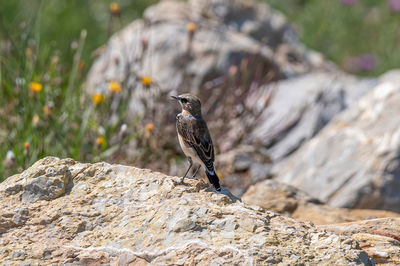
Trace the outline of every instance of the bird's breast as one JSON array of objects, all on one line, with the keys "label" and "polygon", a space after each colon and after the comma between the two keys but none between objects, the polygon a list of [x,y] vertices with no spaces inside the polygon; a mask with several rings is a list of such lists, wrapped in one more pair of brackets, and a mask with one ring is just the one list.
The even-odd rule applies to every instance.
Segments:
[{"label": "bird's breast", "polygon": [[188,146],[178,132],[178,138],[180,145],[182,149],[182,150],[187,157],[191,157],[194,162],[200,164],[202,164],[201,160],[198,157],[194,149],[193,148]]}]

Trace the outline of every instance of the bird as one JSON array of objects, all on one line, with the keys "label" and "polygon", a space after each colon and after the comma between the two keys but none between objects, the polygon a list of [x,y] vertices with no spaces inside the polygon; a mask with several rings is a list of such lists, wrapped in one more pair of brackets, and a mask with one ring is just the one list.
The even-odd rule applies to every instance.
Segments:
[{"label": "bird", "polygon": [[213,143],[205,120],[203,119],[201,111],[201,103],[199,98],[193,95],[187,93],[176,96],[171,96],[173,99],[178,100],[181,106],[182,110],[176,117],[176,126],[178,138],[181,147],[189,162],[189,166],[184,175],[181,181],[182,184],[194,162],[200,165],[196,170],[193,177],[196,175],[200,167],[203,166],[207,177],[209,181],[219,193],[221,189],[218,176],[215,169],[214,161],[215,157]]}]

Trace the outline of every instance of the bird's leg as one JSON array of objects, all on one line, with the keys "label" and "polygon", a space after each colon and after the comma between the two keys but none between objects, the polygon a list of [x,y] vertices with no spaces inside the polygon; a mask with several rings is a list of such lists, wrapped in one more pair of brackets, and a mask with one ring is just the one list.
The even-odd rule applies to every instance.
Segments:
[{"label": "bird's leg", "polygon": [[182,184],[186,176],[191,168],[193,164],[191,157],[187,157],[189,164],[189,166],[183,177],[181,181]]},{"label": "bird's leg", "polygon": [[199,165],[192,176],[193,180],[195,178],[197,173],[201,166],[202,165]]}]

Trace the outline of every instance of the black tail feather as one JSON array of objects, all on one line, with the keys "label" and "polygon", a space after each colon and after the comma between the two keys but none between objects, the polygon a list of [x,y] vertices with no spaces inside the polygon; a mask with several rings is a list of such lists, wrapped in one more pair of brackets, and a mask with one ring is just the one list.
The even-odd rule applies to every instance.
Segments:
[{"label": "black tail feather", "polygon": [[207,171],[205,171],[209,181],[215,188],[217,191],[221,191],[221,186],[220,188],[219,180],[218,176],[215,171],[211,172],[210,172],[206,170]]}]

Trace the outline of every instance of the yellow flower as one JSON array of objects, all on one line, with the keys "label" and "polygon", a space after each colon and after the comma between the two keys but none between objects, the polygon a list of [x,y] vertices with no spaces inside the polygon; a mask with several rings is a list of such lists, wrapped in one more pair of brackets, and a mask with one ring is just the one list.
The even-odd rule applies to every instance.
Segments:
[{"label": "yellow flower", "polygon": [[110,5],[110,10],[113,15],[119,15],[120,11],[120,7],[118,3],[114,2],[113,1]]},{"label": "yellow flower", "polygon": [[98,104],[102,103],[105,99],[103,95],[99,93],[95,93],[92,97],[92,100],[94,104]]},{"label": "yellow flower", "polygon": [[39,123],[40,119],[38,115],[36,113],[33,117],[32,122],[35,127],[38,123]]},{"label": "yellow flower", "polygon": [[189,22],[187,25],[187,29],[189,33],[193,33],[196,29],[196,24],[192,22]]},{"label": "yellow flower", "polygon": [[29,149],[30,147],[30,143],[29,142],[25,142],[24,145],[24,149]]},{"label": "yellow flower", "polygon": [[30,90],[36,93],[37,93],[41,92],[42,88],[43,88],[41,83],[35,82],[30,82],[29,85]]},{"label": "yellow flower", "polygon": [[143,76],[142,78],[141,76],[141,81],[143,85],[148,86],[152,83],[152,81],[151,77],[147,76]]},{"label": "yellow flower", "polygon": [[104,144],[104,139],[105,141],[104,137],[101,136],[97,138],[96,141],[96,145],[100,147],[101,146]]},{"label": "yellow flower", "polygon": [[109,84],[109,88],[111,92],[117,93],[121,91],[122,87],[121,87],[120,83],[114,81],[110,81]]}]

